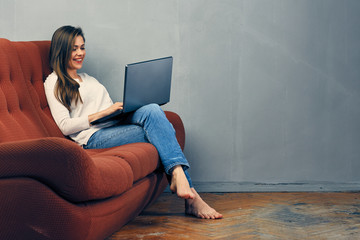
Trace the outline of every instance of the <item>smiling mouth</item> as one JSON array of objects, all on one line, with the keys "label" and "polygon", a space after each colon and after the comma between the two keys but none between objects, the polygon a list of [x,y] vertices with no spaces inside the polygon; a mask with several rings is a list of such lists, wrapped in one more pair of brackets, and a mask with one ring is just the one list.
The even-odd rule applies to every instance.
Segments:
[{"label": "smiling mouth", "polygon": [[83,61],[83,59],[73,59],[73,61],[75,61],[77,63],[82,63]]}]

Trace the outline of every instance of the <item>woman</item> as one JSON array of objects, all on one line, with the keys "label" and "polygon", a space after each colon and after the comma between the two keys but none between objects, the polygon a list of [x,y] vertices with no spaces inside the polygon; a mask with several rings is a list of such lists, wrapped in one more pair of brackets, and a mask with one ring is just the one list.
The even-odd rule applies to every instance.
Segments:
[{"label": "woman", "polygon": [[119,102],[113,103],[106,89],[94,78],[84,73],[77,73],[82,67],[86,53],[84,35],[81,29],[70,26],[63,26],[55,31],[52,38],[50,53],[50,64],[53,70],[44,83],[47,100],[53,117],[63,134],[71,138],[85,149],[113,147],[135,142],[151,142],[157,149],[166,173],[171,177],[170,189],[181,198],[185,199],[185,212],[200,218],[213,219],[222,218],[222,215],[206,204],[193,187],[187,170],[189,165],[176,139],[175,132],[164,113],[158,105],[152,104],[143,107],[121,120],[113,120],[100,125],[93,126],[89,123],[123,108],[123,104]]}]

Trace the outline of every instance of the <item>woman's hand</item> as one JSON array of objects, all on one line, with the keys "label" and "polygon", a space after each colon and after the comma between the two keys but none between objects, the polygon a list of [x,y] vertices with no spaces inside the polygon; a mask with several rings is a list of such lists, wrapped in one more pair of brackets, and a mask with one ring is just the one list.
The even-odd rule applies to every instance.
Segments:
[{"label": "woman's hand", "polygon": [[115,102],[114,104],[104,111],[108,111],[110,113],[108,114],[107,115],[111,114],[116,111],[119,110],[123,109],[123,103],[121,102]]},{"label": "woman's hand", "polygon": [[121,102],[116,102],[108,108],[102,111],[92,114],[88,116],[89,123],[90,123],[96,120],[111,114],[119,110],[123,109],[123,103]]}]

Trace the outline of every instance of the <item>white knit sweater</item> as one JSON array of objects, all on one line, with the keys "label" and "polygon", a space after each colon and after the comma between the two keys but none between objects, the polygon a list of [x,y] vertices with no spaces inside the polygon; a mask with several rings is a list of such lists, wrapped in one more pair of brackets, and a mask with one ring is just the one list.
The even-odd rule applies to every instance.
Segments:
[{"label": "white knit sweater", "polygon": [[61,103],[57,100],[54,94],[54,89],[58,78],[55,72],[54,72],[49,75],[44,83],[46,97],[53,117],[56,123],[64,135],[68,136],[80,145],[85,145],[93,133],[104,127],[114,125],[117,121],[111,121],[101,125],[91,126],[89,123],[88,116],[112,106],[113,102],[104,86],[98,82],[95,78],[90,76],[85,73],[81,73],[79,74],[82,80],[81,83],[78,79],[74,79],[80,84],[79,92],[83,103],[79,101],[76,105],[73,101],[71,105],[71,112]]}]

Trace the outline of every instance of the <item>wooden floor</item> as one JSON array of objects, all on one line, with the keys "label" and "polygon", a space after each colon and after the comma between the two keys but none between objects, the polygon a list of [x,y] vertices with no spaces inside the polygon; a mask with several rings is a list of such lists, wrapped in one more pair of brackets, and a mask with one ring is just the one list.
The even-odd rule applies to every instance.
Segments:
[{"label": "wooden floor", "polygon": [[224,219],[216,220],[201,220],[184,214],[184,201],[169,193],[164,193],[157,201],[134,220],[125,226],[118,232],[112,235],[108,240],[133,239],[335,239],[360,239],[360,193],[228,193],[220,194],[202,193],[201,196],[212,206],[224,215]]}]

